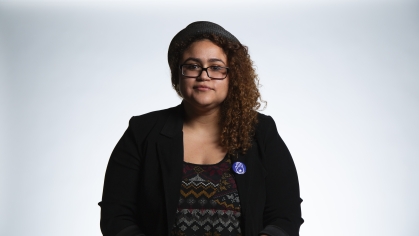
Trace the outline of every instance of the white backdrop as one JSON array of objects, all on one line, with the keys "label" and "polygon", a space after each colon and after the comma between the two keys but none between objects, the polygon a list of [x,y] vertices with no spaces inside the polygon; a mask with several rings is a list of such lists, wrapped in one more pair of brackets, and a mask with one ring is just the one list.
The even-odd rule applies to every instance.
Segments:
[{"label": "white backdrop", "polygon": [[181,102],[170,86],[170,73],[166,59],[169,42],[177,32],[193,21],[208,20],[222,25],[248,47],[260,77],[262,97],[269,103],[263,113],[274,116],[279,132],[291,151],[299,173],[304,223],[301,229],[302,236],[388,236],[392,235],[419,236],[419,229],[415,224],[419,218],[418,159],[419,121],[419,4],[415,1],[293,1],[228,1],[196,2],[190,1],[158,2],[70,1],[0,1],[0,142],[0,235],[17,236],[25,235],[40,236],[101,235],[99,227],[100,209],[97,204],[101,199],[104,173],[110,153],[124,131],[131,116],[177,105]]}]

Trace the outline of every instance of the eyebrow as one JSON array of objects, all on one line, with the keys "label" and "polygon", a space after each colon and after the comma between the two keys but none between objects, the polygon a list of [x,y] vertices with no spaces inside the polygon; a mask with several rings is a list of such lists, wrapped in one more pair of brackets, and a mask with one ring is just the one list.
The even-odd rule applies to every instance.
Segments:
[{"label": "eyebrow", "polygon": [[[188,59],[184,60],[183,64],[184,63],[188,61],[194,61],[202,64],[202,60],[198,58],[189,57],[190,58],[186,58]],[[207,61],[210,62],[220,62],[224,64],[225,66],[226,64],[226,63],[220,59],[216,58],[211,58]]]}]

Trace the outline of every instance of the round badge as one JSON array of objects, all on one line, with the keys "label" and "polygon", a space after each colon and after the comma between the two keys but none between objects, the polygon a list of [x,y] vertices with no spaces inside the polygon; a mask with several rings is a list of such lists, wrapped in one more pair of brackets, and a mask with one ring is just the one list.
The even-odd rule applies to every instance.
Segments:
[{"label": "round badge", "polygon": [[244,163],[240,162],[235,162],[234,164],[233,162],[232,168],[235,173],[240,174],[244,174],[246,171],[246,167]]}]

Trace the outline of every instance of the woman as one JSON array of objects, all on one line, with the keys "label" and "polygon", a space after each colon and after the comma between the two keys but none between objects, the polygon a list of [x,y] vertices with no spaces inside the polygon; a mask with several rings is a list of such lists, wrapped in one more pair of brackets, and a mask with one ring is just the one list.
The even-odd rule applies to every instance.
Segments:
[{"label": "woman", "polygon": [[260,95],[257,87],[258,81],[246,48],[234,36],[219,25],[209,22],[194,22],[178,33],[169,46],[168,57],[173,88],[184,99],[179,106],[131,118],[128,128],[114,149],[107,168],[101,207],[101,228],[104,236],[175,235],[263,235],[294,236],[299,234],[299,228],[302,223],[297,173],[289,151],[278,134],[273,119],[256,111],[260,106]]}]

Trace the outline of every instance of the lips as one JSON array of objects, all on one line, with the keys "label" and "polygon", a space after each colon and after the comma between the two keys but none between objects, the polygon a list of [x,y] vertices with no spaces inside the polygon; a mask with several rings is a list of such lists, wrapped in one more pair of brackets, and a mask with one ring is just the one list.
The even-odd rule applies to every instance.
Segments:
[{"label": "lips", "polygon": [[193,89],[202,90],[213,90],[213,89],[207,86],[203,85],[196,85],[198,86],[193,86]]}]

